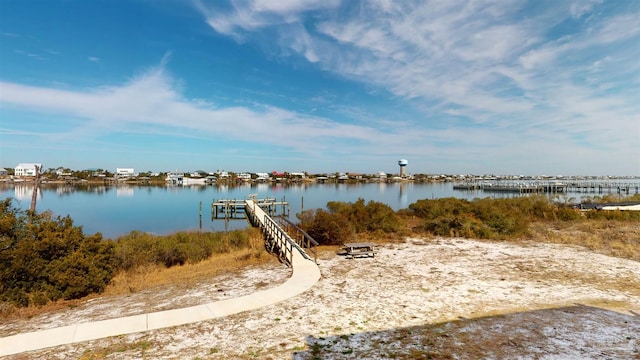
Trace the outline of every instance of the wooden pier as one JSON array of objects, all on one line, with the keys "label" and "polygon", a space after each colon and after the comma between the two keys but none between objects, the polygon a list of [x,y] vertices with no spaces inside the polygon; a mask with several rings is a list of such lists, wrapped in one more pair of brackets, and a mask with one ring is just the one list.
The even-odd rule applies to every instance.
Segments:
[{"label": "wooden pier", "polygon": [[[221,200],[213,200],[211,207],[212,220],[229,219],[247,219],[246,200],[232,199],[225,199]],[[265,199],[255,199],[257,205],[261,207],[268,215],[273,216],[277,215],[279,209],[281,215],[289,216],[290,210],[289,203],[283,200],[277,202],[275,198],[267,198]]]},{"label": "wooden pier", "polygon": [[308,249],[307,251],[311,252],[315,261],[317,262],[317,254],[314,248],[319,245],[315,240],[302,229],[292,222],[287,218],[283,216],[279,216],[274,218],[281,228],[289,234],[292,239],[303,249]]},{"label": "wooden pier", "polygon": [[[316,262],[315,247],[318,243],[305,233],[304,236],[295,240],[277,222],[262,209],[258,200],[253,199],[245,200],[245,207],[248,218],[252,225],[260,228],[265,239],[265,246],[269,252],[276,254],[281,260],[289,266],[293,263],[294,252],[298,252],[306,259]],[[313,260],[304,249],[311,251],[314,255]]]},{"label": "wooden pier", "polygon": [[625,194],[627,195],[640,193],[640,183],[608,182],[594,182],[584,181],[582,182],[569,182],[568,187],[569,191],[579,193],[596,193],[601,194],[605,193],[614,194]]},{"label": "wooden pier", "polygon": [[567,193],[571,192],[575,193],[620,194],[636,194],[640,193],[640,183],[602,182],[572,181],[573,182],[528,182],[524,183],[518,182],[508,182],[504,181],[490,182],[473,181],[453,185],[453,190],[476,191],[481,190],[485,192],[504,192],[525,194],[530,193]]},{"label": "wooden pier", "polygon": [[568,189],[568,185],[561,183],[494,183],[472,182],[467,183],[457,184],[452,185],[454,190],[464,190],[471,191],[480,190],[488,192],[502,192],[526,194],[527,193],[566,193]]}]

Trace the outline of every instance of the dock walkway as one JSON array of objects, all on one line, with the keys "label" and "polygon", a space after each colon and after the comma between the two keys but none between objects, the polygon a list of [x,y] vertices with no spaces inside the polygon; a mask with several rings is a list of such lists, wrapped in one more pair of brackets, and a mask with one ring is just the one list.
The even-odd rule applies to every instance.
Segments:
[{"label": "dock walkway", "polygon": [[454,190],[476,191],[481,190],[485,192],[499,192],[518,193],[522,194],[533,193],[562,194],[571,192],[574,193],[596,193],[600,194],[609,193],[625,194],[629,195],[633,193],[637,194],[640,193],[640,183],[606,182],[575,181],[563,182],[542,182],[538,181],[530,182],[521,182],[499,181],[495,182],[479,181],[470,181],[453,185]]},{"label": "dock walkway", "polygon": [[288,262],[292,269],[292,275],[286,282],[278,286],[236,298],[202,304],[195,306],[99,321],[76,324],[50,329],[27,333],[23,333],[0,338],[0,356],[6,356],[51,347],[87,341],[108,337],[160,329],[214,319],[274,304],[289,299],[310,289],[320,278],[320,271],[315,261],[310,258],[302,248],[284,234],[281,228],[268,225],[269,220],[274,221],[252,200],[247,200],[247,208],[251,208],[254,220],[260,222],[262,228],[269,232],[270,236],[282,240],[276,240],[284,247]]}]

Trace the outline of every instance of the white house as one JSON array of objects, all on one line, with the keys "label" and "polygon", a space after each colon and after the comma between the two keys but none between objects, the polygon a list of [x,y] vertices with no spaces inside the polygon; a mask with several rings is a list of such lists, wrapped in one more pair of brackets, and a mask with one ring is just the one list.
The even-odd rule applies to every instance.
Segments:
[{"label": "white house", "polygon": [[260,172],[261,173],[255,173],[257,177],[255,181],[262,182],[270,180],[270,176],[268,173],[264,173]]},{"label": "white house", "polygon": [[69,176],[73,174],[70,172],[66,172],[64,169],[64,168],[59,167],[61,168],[56,169],[56,175],[59,176]]},{"label": "white house", "polygon": [[36,166],[41,169],[42,169],[42,164],[36,163],[20,163],[15,167],[14,171],[14,175],[17,176],[35,176],[36,174]]},{"label": "white house", "polygon": [[292,177],[298,177],[304,179],[305,177],[305,173],[303,172],[292,172],[288,174]]},{"label": "white house", "polygon": [[130,177],[135,176],[134,168],[117,168],[116,171],[116,176],[119,177]]}]

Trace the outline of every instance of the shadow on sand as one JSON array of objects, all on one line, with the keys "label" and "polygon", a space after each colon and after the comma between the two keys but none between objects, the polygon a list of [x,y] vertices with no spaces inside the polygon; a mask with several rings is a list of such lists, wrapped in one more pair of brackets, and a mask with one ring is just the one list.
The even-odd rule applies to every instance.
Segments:
[{"label": "shadow on sand", "polygon": [[640,359],[640,314],[633,312],[627,314],[584,305],[530,311],[471,319],[461,318],[455,321],[386,330],[319,337],[311,335],[305,340],[309,350],[293,353],[293,360],[322,359],[480,359],[484,358],[503,359],[521,358],[526,359],[552,358],[559,359]]}]

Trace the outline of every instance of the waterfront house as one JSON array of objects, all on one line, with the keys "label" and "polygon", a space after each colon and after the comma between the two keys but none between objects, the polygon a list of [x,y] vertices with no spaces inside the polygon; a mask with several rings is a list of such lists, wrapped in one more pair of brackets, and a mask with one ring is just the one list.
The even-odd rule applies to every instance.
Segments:
[{"label": "waterfront house", "polygon": [[116,171],[116,177],[131,177],[135,176],[134,168],[117,168]]},{"label": "waterfront house", "polygon": [[270,176],[268,173],[258,172],[260,173],[255,173],[256,177],[255,181],[256,180],[258,182],[265,182],[270,180]]},{"label": "waterfront house", "polygon": [[36,175],[36,167],[37,167],[42,170],[42,164],[36,163],[20,163],[15,167],[14,171],[14,175],[20,177],[32,177]]},{"label": "waterfront house", "polygon": [[173,185],[181,185],[183,184],[184,174],[176,170],[177,171],[169,172],[166,177],[166,182]]}]

